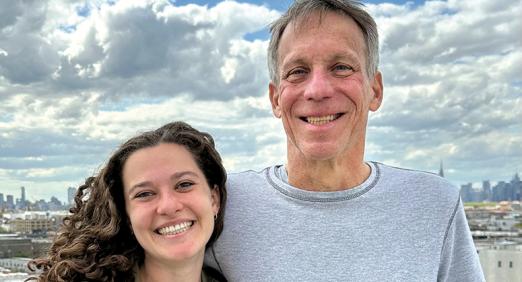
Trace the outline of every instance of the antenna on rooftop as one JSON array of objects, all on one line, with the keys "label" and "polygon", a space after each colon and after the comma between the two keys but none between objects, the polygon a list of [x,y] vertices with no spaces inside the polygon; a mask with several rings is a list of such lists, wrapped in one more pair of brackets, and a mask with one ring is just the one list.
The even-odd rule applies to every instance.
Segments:
[{"label": "antenna on rooftop", "polygon": [[444,177],[443,164],[442,158],[440,161],[440,167],[438,175],[442,177]]}]

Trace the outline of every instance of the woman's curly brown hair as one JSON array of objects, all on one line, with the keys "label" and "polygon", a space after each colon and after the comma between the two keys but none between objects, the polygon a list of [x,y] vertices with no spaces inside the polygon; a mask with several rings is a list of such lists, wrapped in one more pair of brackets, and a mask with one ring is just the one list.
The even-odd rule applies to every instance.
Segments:
[{"label": "woman's curly brown hair", "polygon": [[97,175],[87,178],[84,184],[80,186],[75,197],[75,206],[70,209],[71,215],[65,218],[62,226],[52,244],[47,257],[32,260],[28,265],[31,271],[40,270],[41,274],[27,280],[48,281],[134,281],[134,267],[142,264],[144,259],[144,251],[133,234],[125,210],[122,175],[123,166],[131,154],[143,148],[152,147],[161,143],[173,143],[182,145],[189,151],[204,174],[210,188],[217,187],[220,197],[220,207],[212,234],[206,246],[210,247],[220,234],[223,228],[224,211],[226,200],[226,173],[215,147],[213,139],[208,133],[198,131],[184,122],[172,122],[156,130],[146,132],[130,139],[118,148]]}]

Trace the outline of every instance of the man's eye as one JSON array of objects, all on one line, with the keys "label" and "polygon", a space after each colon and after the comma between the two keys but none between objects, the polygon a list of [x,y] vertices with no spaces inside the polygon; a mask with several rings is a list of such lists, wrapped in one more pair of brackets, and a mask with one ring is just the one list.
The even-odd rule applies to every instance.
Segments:
[{"label": "man's eye", "polygon": [[333,66],[333,72],[338,75],[342,75],[342,76],[351,74],[353,72],[353,68],[347,65],[340,64]]},{"label": "man's eye", "polygon": [[307,74],[307,71],[305,69],[301,68],[296,68],[291,70],[285,75],[284,79],[289,81],[292,82],[297,81],[303,77]]},{"label": "man's eye", "polygon": [[306,73],[304,69],[294,69],[296,70],[291,70],[293,71],[289,72],[289,75],[297,75],[304,74]]},{"label": "man's eye", "polygon": [[342,70],[346,70],[351,69],[351,67],[344,65],[338,65],[337,64],[336,69]]}]

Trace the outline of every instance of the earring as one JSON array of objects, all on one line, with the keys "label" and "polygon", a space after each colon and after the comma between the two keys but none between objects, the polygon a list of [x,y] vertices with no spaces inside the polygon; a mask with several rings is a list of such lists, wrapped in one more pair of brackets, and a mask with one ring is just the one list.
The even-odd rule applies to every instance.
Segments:
[{"label": "earring", "polygon": [[215,214],[214,215],[214,220],[217,220],[217,216],[219,215]]}]

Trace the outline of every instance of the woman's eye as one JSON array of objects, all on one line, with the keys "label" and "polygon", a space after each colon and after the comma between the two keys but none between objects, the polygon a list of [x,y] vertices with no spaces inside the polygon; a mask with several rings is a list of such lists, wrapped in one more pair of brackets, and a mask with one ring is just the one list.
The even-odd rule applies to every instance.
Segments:
[{"label": "woman's eye", "polygon": [[134,198],[144,198],[148,197],[153,196],[153,193],[149,191],[142,191],[144,192],[140,192],[136,194],[135,194]]},{"label": "woman's eye", "polygon": [[191,189],[194,184],[193,182],[185,181],[184,182],[180,182],[177,186],[176,189],[182,191],[186,191]]}]

